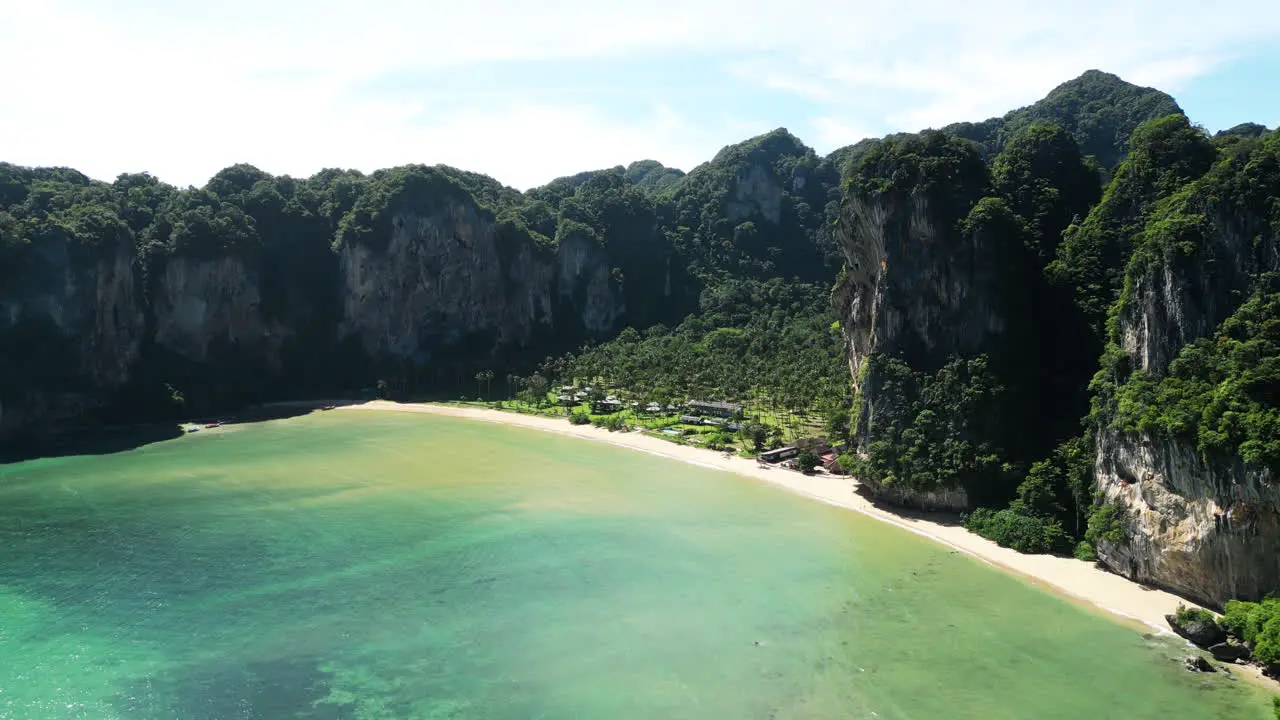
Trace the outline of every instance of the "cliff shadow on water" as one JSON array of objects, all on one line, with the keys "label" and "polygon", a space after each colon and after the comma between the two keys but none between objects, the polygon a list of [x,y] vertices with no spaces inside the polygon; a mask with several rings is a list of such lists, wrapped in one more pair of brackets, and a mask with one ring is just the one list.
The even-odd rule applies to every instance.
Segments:
[{"label": "cliff shadow on water", "polygon": [[20,437],[0,449],[0,464],[43,458],[89,455],[104,455],[127,451],[151,444],[181,437],[185,432],[175,423],[146,425],[90,430],[74,433],[65,433],[52,436],[34,436]]},{"label": "cliff shadow on water", "polygon": [[[335,407],[363,402],[365,399],[326,399],[322,400],[288,401],[239,408],[231,412],[197,417],[186,418],[183,422],[153,423],[113,426],[83,427],[77,431],[48,435],[34,435],[20,438],[0,449],[0,464],[43,458],[114,454],[181,437],[188,432],[183,425],[202,426],[215,423],[220,426],[258,423],[292,418]],[[424,402],[443,400],[446,396],[425,396],[414,400]]]}]

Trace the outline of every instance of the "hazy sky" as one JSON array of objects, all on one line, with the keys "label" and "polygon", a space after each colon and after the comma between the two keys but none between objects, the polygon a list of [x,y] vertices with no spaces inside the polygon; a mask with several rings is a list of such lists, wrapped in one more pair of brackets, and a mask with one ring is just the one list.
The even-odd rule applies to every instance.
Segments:
[{"label": "hazy sky", "polygon": [[0,159],[27,165],[68,165],[107,181],[126,171],[148,171],[171,183],[202,185],[218,168],[245,161],[273,173],[306,176],[324,167],[376,168],[411,163],[444,163],[485,173],[524,190],[564,174],[649,158],[688,170],[723,146],[783,125],[823,154],[867,136],[985,118],[1034,101],[1062,82],[1094,67],[1173,93],[1193,120],[1213,131],[1245,121],[1280,125],[1280,5],[1273,0],[1033,1],[831,0],[365,0],[361,3],[330,0],[0,0]]}]

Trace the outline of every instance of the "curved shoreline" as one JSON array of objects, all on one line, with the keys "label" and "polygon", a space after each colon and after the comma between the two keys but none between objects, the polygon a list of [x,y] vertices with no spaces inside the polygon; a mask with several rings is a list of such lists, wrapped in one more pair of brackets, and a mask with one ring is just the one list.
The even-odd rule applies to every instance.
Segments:
[{"label": "curved shoreline", "polygon": [[[638,432],[612,432],[588,425],[574,426],[563,420],[490,409],[433,404],[419,404],[373,401],[362,404],[339,406],[341,410],[368,410],[423,413],[506,424],[606,443],[717,470],[727,471],[755,479],[822,502],[849,509],[927,538],[1123,620],[1145,626],[1157,634],[1173,635],[1163,617],[1174,612],[1180,604],[1195,604],[1162,590],[1149,588],[1080,560],[1048,555],[1027,555],[1002,547],[957,525],[943,524],[927,518],[897,514],[881,508],[855,492],[851,478],[821,474],[808,476],[778,467],[762,467],[752,460],[673,443]],[[1257,678],[1275,686],[1259,674]]]}]

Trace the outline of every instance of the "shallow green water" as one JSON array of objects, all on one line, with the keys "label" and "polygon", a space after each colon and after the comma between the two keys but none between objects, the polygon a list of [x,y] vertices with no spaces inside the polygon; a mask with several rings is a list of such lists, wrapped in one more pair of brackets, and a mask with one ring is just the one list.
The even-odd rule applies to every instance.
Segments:
[{"label": "shallow green water", "polygon": [[907,532],[734,476],[595,443],[517,429],[419,415],[333,412],[187,437],[116,455],[39,460],[0,468],[0,718],[914,718],[1126,718],[1262,720],[1269,712],[1256,688],[1217,677],[1195,678],[1176,668],[1174,645],[1153,640]]}]

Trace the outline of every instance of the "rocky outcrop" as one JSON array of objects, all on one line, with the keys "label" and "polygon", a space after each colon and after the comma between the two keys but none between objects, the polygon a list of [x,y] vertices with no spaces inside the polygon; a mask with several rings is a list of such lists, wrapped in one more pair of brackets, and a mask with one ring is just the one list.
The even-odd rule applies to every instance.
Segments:
[{"label": "rocky outcrop", "polygon": [[454,200],[427,214],[406,211],[393,217],[391,237],[381,251],[359,244],[343,246],[339,262],[342,281],[343,320],[338,334],[358,336],[365,351],[371,355],[421,359],[430,342],[450,342],[466,334],[486,334],[506,343],[523,341],[537,322],[550,322],[550,274],[544,264],[531,259],[529,248],[523,248],[507,259],[507,268],[499,257],[493,218],[481,214],[474,204]]},{"label": "rocky outcrop", "polygon": [[[999,346],[1010,322],[1002,281],[1010,255],[999,238],[981,230],[961,229],[959,223],[982,188],[954,187],[952,196],[939,198],[922,191],[880,195],[852,193],[843,202],[836,234],[845,256],[845,270],[832,296],[845,338],[858,403],[856,443],[865,450],[876,432],[878,407],[895,399],[882,394],[883,379],[872,368],[871,359],[879,354],[901,359],[917,371],[934,371],[953,358],[973,357]],[[969,509],[972,499],[964,488],[943,488],[928,492],[881,484],[870,478],[859,479],[876,498],[893,504],[954,511]]]},{"label": "rocky outcrop", "polygon": [[1195,655],[1185,657],[1183,663],[1185,669],[1190,672],[1211,673],[1215,672],[1215,669],[1210,662],[1201,656]]},{"label": "rocky outcrop", "polygon": [[1164,587],[1204,604],[1219,607],[1229,599],[1258,599],[1280,586],[1280,491],[1266,473],[1246,470],[1240,463],[1227,466],[1205,461],[1190,442],[1139,435],[1122,435],[1104,430],[1098,434],[1095,474],[1104,501],[1124,507],[1126,541],[1120,543],[1100,542],[1097,549],[1100,560],[1114,570],[1138,581]]},{"label": "rocky outcrop", "polygon": [[135,271],[133,243],[123,241],[91,253],[78,249],[65,237],[47,239],[30,256],[21,276],[0,291],[0,342],[12,343],[12,347],[0,349],[0,357],[10,353],[26,354],[27,358],[9,357],[8,362],[28,365],[29,376],[0,379],[0,440],[19,434],[72,424],[100,405],[103,395],[123,383],[139,351],[145,324]]},{"label": "rocky outcrop", "polygon": [[152,303],[154,319],[153,337],[158,344],[192,361],[203,362],[209,359],[210,344],[216,341],[225,341],[239,347],[251,355],[264,359],[269,367],[279,370],[281,345],[293,331],[289,326],[265,320],[260,291],[260,275],[256,262],[228,254],[215,260],[173,256],[164,262]]},{"label": "rocky outcrop", "polygon": [[1183,620],[1179,620],[1179,616],[1173,614],[1165,615],[1165,620],[1178,635],[1199,646],[1207,647],[1225,642],[1228,634],[1217,623],[1212,615],[1203,611],[1193,611]]},{"label": "rocky outcrop", "polygon": [[[778,180],[769,169],[755,163],[737,168],[735,174],[731,194],[726,204],[726,217],[734,224],[757,215],[775,224],[780,223],[783,189]],[[804,183],[800,179],[798,189],[803,189]]]},{"label": "rocky outcrop", "polygon": [[1208,651],[1212,654],[1214,658],[1222,662],[1232,663],[1248,661],[1251,657],[1251,652],[1248,647],[1240,643],[1228,642],[1220,642],[1207,647]]},{"label": "rocky outcrop", "polygon": [[494,218],[472,203],[451,199],[427,213],[401,212],[392,219],[392,234],[383,249],[357,244],[343,246],[339,260],[343,314],[339,336],[357,336],[367,354],[424,361],[432,349],[471,336],[485,336],[496,345],[525,343],[535,332],[560,324],[581,326],[591,336],[612,331],[624,310],[620,292],[612,278],[608,255],[597,245],[574,238],[561,243],[552,254],[537,249],[531,241],[511,242],[500,239]]},{"label": "rocky outcrop", "polygon": [[[1101,498],[1124,508],[1125,543],[1100,543],[1098,557],[1115,571],[1139,581],[1165,587],[1205,605],[1221,607],[1229,599],[1256,600],[1280,588],[1280,486],[1267,468],[1246,466],[1237,456],[1208,458],[1198,450],[1195,438],[1135,432],[1118,432],[1105,425],[1096,430],[1095,478]],[[1120,304],[1116,330],[1119,343],[1135,367],[1159,378],[1168,372],[1170,364],[1187,344],[1213,335],[1252,293],[1259,278],[1280,269],[1280,252],[1264,215],[1239,211],[1240,205],[1224,194],[1199,200],[1197,224],[1183,232],[1181,246],[1150,249],[1145,263],[1131,263],[1126,297]]]}]

